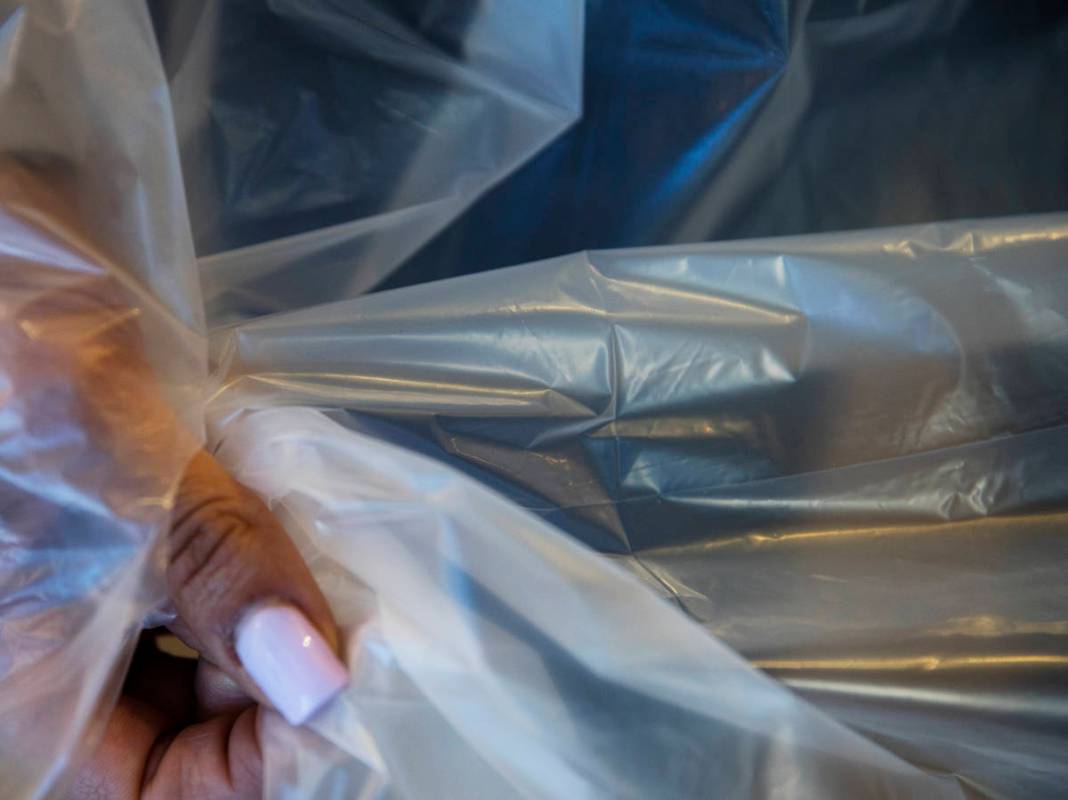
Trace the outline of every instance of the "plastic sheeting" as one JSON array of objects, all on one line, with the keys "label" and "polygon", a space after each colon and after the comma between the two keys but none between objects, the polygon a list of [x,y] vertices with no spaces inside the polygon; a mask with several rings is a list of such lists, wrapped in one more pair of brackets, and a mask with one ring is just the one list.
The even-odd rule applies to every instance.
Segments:
[{"label": "plastic sheeting", "polygon": [[[172,441],[117,414],[109,398],[174,409],[187,428],[199,429],[205,372],[198,279],[177,158],[181,142],[197,236],[235,250],[203,264],[209,314],[216,320],[309,306],[214,333],[213,435],[229,465],[273,500],[350,631],[354,688],[309,730],[265,723],[268,792],[275,796],[329,795],[343,785],[400,796],[477,787],[531,795],[648,796],[666,787],[718,796],[1057,797],[1065,784],[1064,453],[1067,220],[1045,217],[652,251],[594,253],[337,304],[312,305],[361,291],[446,219],[417,205],[423,166],[437,176],[450,215],[522,157],[510,144],[571,119],[578,11],[546,2],[514,28],[477,24],[492,5],[273,3],[205,5],[155,19],[165,44],[166,76],[141,4],[42,1],[0,5],[0,144],[5,160],[0,183],[0,370],[0,794],[14,798],[62,791],[62,777],[104,719],[138,623],[159,599],[155,543],[191,440]],[[354,132],[323,100],[349,89],[355,42],[374,56],[360,68],[417,77],[416,88],[379,98],[383,115],[419,108],[412,125],[447,131],[440,151],[405,123],[386,135],[399,180],[365,209],[344,192],[354,174],[308,154],[338,152],[298,141],[317,119]],[[796,22],[777,7],[724,4],[724,14],[795,43]],[[428,63],[464,80],[460,92],[423,92]],[[745,120],[750,88],[716,98]],[[738,64],[769,52],[722,38]],[[599,193],[610,213],[612,196],[640,198],[638,182]],[[767,679],[726,648],[792,685],[804,698]],[[550,525],[609,555],[615,567],[558,534]],[[917,15],[916,29],[966,16]],[[246,141],[267,130],[284,153]],[[292,45],[268,54],[257,45],[279,35]],[[418,752],[396,736],[434,735]],[[882,11],[838,31],[865,32]],[[648,209],[669,208],[670,195],[649,195]],[[255,25],[218,25],[227,13]],[[454,156],[479,151],[475,168]],[[1019,147],[1022,164],[1042,149]],[[128,369],[142,343],[146,363]]]},{"label": "plastic sheeting", "polygon": [[191,218],[202,268],[205,303],[210,319],[222,321],[354,296],[375,285],[481,194],[573,123],[580,114],[583,2],[579,0],[511,0],[449,3],[309,0],[210,0],[187,3],[154,3],[174,103]]},{"label": "plastic sheeting", "polygon": [[[203,305],[220,291],[217,279],[201,289],[179,160],[179,141],[188,142],[209,95],[193,96],[212,61],[207,46],[265,30],[213,25],[216,15],[255,9],[253,5],[184,6],[168,21],[197,23],[179,66],[185,68],[170,87],[181,113],[175,118],[151,17],[142,3],[36,1],[0,3],[0,640],[0,795],[6,798],[61,796],[71,768],[92,744],[114,701],[135,636],[162,603],[158,535],[167,525],[176,481],[200,440],[207,369]],[[574,117],[577,82],[581,4],[553,2],[504,22],[510,3],[470,11],[453,44],[464,52],[448,58],[419,40],[394,41],[396,30],[345,17],[356,10],[277,2],[269,10],[285,28],[274,33],[310,37],[303,55],[343,45],[344,54],[319,59],[325,79],[353,60],[380,61],[370,84],[385,91],[369,101],[391,125],[372,126],[366,114],[331,134],[334,149],[354,148],[351,125],[380,139],[352,162],[373,172],[359,188],[340,175],[338,185],[366,199],[369,187],[390,186],[393,222],[417,216],[430,231],[508,170]],[[351,257],[355,232],[334,227],[328,235],[300,236],[301,260],[281,243],[272,252],[298,275],[323,254],[327,238]],[[298,196],[296,206],[266,198],[245,181],[239,194],[258,210],[264,202],[279,218],[294,214],[323,173],[279,179]],[[363,238],[377,248],[418,246],[420,226]],[[246,66],[280,59],[249,45],[226,55]],[[210,205],[192,180],[194,208],[219,215],[231,193]],[[241,103],[221,104],[228,134],[239,136],[241,122],[223,112]],[[344,283],[335,273],[328,296],[345,296]],[[257,219],[275,234],[291,233],[261,214]],[[262,248],[248,262],[272,270]],[[462,143],[467,160],[443,157]],[[244,234],[234,218],[223,217],[235,237]],[[289,133],[297,136],[310,117],[299,117]],[[442,14],[439,40],[453,30]],[[243,144],[232,154],[238,162],[250,153]],[[429,213],[409,203],[440,205]]]},{"label": "plastic sheeting", "polygon": [[918,765],[958,775],[981,797],[1056,797],[1068,781],[1063,755],[1068,729],[1064,690],[1068,669],[1066,558],[1068,366],[1068,218],[1054,216],[650,250],[593,252],[248,322],[220,335],[215,347],[229,374],[211,409],[220,421],[248,408],[297,405],[328,409],[345,424],[452,464],[626,566],[738,651],[871,738]]},{"label": "plastic sheeting", "polygon": [[137,4],[96,4],[91,13],[78,3],[42,0],[31,5],[0,3],[0,797],[34,797],[61,777],[105,718],[145,612],[161,599],[152,544],[168,516],[172,486],[196,443],[173,434],[175,415],[189,432],[201,429],[206,363],[193,245],[186,218],[172,210],[184,206],[172,118],[147,12]]},{"label": "plastic sheeting", "polygon": [[588,0],[583,120],[543,153],[487,195],[386,282],[393,287],[538,260],[581,250],[775,236],[1063,210],[1068,200],[1068,8],[1061,0],[792,0],[788,2],[681,0]]},{"label": "plastic sheeting", "polygon": [[695,798],[892,797],[965,798],[954,777],[925,774],[820,714],[726,648],[627,574],[486,488],[441,464],[350,431],[309,409],[272,409],[243,415],[221,432],[220,456],[236,476],[268,498],[299,542],[341,622],[354,630],[348,654],[353,683],[309,727],[317,736],[269,717],[264,734],[268,797],[509,798]]}]

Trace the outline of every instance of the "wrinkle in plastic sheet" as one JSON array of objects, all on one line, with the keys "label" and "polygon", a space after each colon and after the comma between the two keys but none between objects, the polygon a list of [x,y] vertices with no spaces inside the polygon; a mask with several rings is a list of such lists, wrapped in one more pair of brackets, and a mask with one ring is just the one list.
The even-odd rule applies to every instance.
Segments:
[{"label": "wrinkle in plastic sheet", "polygon": [[814,0],[714,3],[697,0],[613,0],[587,3],[583,118],[564,136],[480,200],[385,282],[389,288],[544,259],[579,250],[743,239],[1061,210],[1068,206],[1066,149],[1068,126],[1068,12],[1063,3],[1034,0],[997,4],[967,0]]},{"label": "wrinkle in plastic sheet", "polygon": [[303,732],[288,728],[272,715],[263,725],[269,793],[278,797],[699,797],[965,797],[955,778],[925,773],[881,750],[792,696],[617,568],[492,492],[441,464],[346,429],[311,409],[280,408],[243,414],[222,427],[220,455],[238,477],[267,497],[299,540],[342,625],[353,631],[348,651],[354,681],[344,695]]},{"label": "wrinkle in plastic sheet", "polygon": [[[226,463],[273,501],[350,631],[355,685],[311,730],[296,731],[267,716],[263,729],[270,795],[470,793],[648,797],[669,787],[698,796],[1056,796],[1065,783],[1063,515],[1066,301],[1063,216],[649,251],[588,253],[501,273],[273,316],[216,334],[223,385],[210,407]],[[142,7],[48,3],[4,7],[0,134],[7,155],[72,176],[71,194],[93,237],[24,223],[24,206],[6,204],[5,260],[33,268],[5,272],[5,321],[44,330],[31,314],[38,291],[109,273],[131,297],[108,322],[136,320],[168,401],[196,427],[203,379],[197,281],[162,73]],[[37,440],[28,475],[26,432],[62,407],[34,402],[4,406],[3,488],[16,493],[33,478],[45,507],[3,517],[4,593],[27,603],[3,620],[0,698],[10,733],[2,749],[5,795],[45,793],[93,734],[88,723],[112,696],[131,632],[155,599],[151,543],[186,451],[179,448],[129,484],[80,428],[64,427],[90,469],[87,486],[70,482],[51,440]],[[461,38],[475,61],[498,68],[494,29],[454,9],[405,22],[404,41],[447,61]],[[168,63],[172,95],[184,109],[211,75],[215,5],[186,19],[189,47]],[[761,4],[720,9],[762,42],[796,41],[798,21]],[[332,47],[331,3],[267,5],[317,47]],[[216,319],[276,309],[236,266],[233,294],[217,293]],[[505,89],[549,106],[578,94],[520,69]],[[723,639],[724,645],[548,523],[607,553]],[[286,309],[326,300],[328,280],[292,297],[268,284]],[[727,647],[797,688],[816,708],[756,671]],[[202,120],[178,113],[177,130],[185,147]],[[300,259],[293,239],[268,271]],[[566,14],[558,18],[564,44],[579,26]],[[381,3],[346,8],[380,19]],[[60,525],[51,510],[86,512]],[[764,82],[743,76],[739,98]],[[719,37],[735,56],[744,38]]]},{"label": "wrinkle in plastic sheet", "polygon": [[1067,663],[1064,583],[1068,383],[1064,355],[1068,346],[1068,219],[1049,216],[659,249],[592,252],[250,322],[217,336],[215,350],[231,371],[212,408],[221,421],[240,409],[284,405],[319,406],[345,425],[426,454],[465,472],[624,565],[735,649],[834,715],[917,765],[958,775],[979,797],[1056,796],[1067,778],[1061,756],[1068,728],[1063,692]]},{"label": "wrinkle in plastic sheet", "polygon": [[583,3],[578,0],[549,0],[534,5],[517,0],[483,4],[463,0],[443,10],[423,3],[333,2],[211,2],[153,4],[181,138],[183,167],[209,319],[217,323],[326,302],[369,290],[490,187],[570,126],[580,114]]},{"label": "wrinkle in plastic sheet", "polygon": [[[110,398],[149,399],[189,430],[201,430],[206,351],[192,239],[184,215],[172,211],[185,205],[169,103],[147,13],[139,5],[41,1],[30,4],[0,2],[0,721],[0,795],[8,799],[61,794],[73,765],[94,742],[116,694],[139,623],[163,594],[153,544],[166,519],[175,482],[195,444],[194,438],[167,438],[146,406],[136,422],[116,417]],[[145,358],[136,370],[128,340],[143,344]]]}]

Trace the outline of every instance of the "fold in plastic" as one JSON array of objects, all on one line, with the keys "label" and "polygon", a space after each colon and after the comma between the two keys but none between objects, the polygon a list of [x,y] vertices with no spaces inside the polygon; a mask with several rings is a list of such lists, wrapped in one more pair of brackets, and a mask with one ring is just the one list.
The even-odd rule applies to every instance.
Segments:
[{"label": "fold in plastic", "polygon": [[185,205],[170,107],[148,16],[141,4],[36,1],[28,5],[0,2],[0,796],[15,799],[62,791],[64,779],[105,723],[143,617],[162,599],[155,543],[167,520],[172,489],[201,431],[206,367],[202,309],[187,218],[172,211]]},{"label": "fold in plastic", "polygon": [[[222,424],[247,409],[297,405],[324,409],[347,426],[435,458],[476,479],[624,565],[733,648],[869,737],[924,768],[958,774],[982,797],[1056,796],[1068,777],[1062,756],[1067,719],[1062,688],[1068,666],[1065,512],[1068,502],[1068,217],[1048,216],[644,250],[591,252],[257,320],[219,333],[213,346],[227,376],[210,409]],[[752,786],[710,781],[703,790],[715,796],[774,796],[777,789],[752,773]],[[603,614],[569,609],[555,617],[560,630]],[[791,786],[804,796],[837,796],[798,774]],[[341,535],[316,517],[312,538]],[[551,592],[524,598],[523,609],[554,601]],[[472,550],[462,546],[456,558],[461,572]],[[453,568],[443,551],[434,574]]]},{"label": "fold in plastic", "polygon": [[269,717],[264,730],[269,797],[536,797],[540,798],[873,797],[965,798],[955,779],[921,772],[821,714],[751,666],[621,569],[469,478],[437,462],[351,431],[310,409],[272,409],[243,415],[221,432],[220,458],[237,477],[269,499],[298,541],[342,624],[349,626],[352,681],[342,697],[309,723],[317,738]]},{"label": "fold in plastic", "polygon": [[449,3],[310,0],[227,0],[223,2],[153,3],[169,78],[209,320],[222,322],[355,296],[373,287],[487,190],[555,138],[578,118],[581,110],[583,0],[497,0],[492,3],[458,0]]},{"label": "fold in plastic", "polygon": [[[140,3],[0,2],[0,149],[12,165],[0,182],[0,796],[54,795],[107,716],[138,624],[160,599],[156,542],[167,521],[171,492],[194,441],[162,439],[155,415],[125,420],[108,398],[132,397],[198,431],[208,385],[213,444],[235,472],[274,503],[349,632],[353,687],[309,729],[290,729],[268,715],[262,728],[269,797],[1020,797],[1059,796],[1067,783],[1065,524],[1068,393],[1068,219],[1050,216],[652,250],[585,253],[476,277],[323,305],[361,291],[575,116],[581,32],[580,3],[409,4],[294,2],[195,4],[161,66],[150,18]],[[299,308],[214,332],[216,374],[207,381],[201,298],[215,321]],[[199,237],[229,237],[199,283],[187,206]],[[314,62],[279,76],[263,70],[278,58],[271,32]],[[358,119],[328,102],[337,86],[370,101]],[[264,27],[219,26],[217,14],[252,14]],[[191,193],[188,207],[180,178],[180,148]],[[331,83],[364,70],[376,80]]]}]

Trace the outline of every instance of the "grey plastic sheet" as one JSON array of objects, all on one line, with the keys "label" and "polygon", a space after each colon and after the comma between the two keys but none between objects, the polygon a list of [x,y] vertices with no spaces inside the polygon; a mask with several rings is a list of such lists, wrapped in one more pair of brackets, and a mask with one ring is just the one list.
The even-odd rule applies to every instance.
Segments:
[{"label": "grey plastic sheet", "polygon": [[347,426],[432,456],[462,470],[626,566],[736,650],[846,723],[922,768],[954,774],[979,798],[1056,797],[1068,782],[1063,752],[1068,738],[1068,590],[1066,584],[1068,485],[1068,218],[1043,216],[673,248],[591,252],[262,319],[218,332],[213,347],[225,377],[210,407],[219,425],[243,409],[288,405],[319,407]]},{"label": "grey plastic sheet", "polygon": [[[105,414],[113,442],[87,426],[74,377],[45,356],[50,335],[84,334],[94,382],[137,398],[153,386],[194,433],[200,426],[205,380],[202,298],[214,323],[288,309],[286,313],[214,330],[210,440],[231,468],[275,503],[351,633],[355,689],[309,730],[264,723],[269,794],[281,797],[390,786],[397,796],[479,787],[554,796],[609,796],[681,786],[700,796],[1059,797],[1068,783],[1064,563],[1068,219],[1036,217],[650,250],[587,252],[491,274],[323,305],[363,291],[575,115],[581,5],[284,2],[184,5],[151,21],[141,4],[45,1],[0,4],[0,135],[4,159],[0,287],[4,353],[0,413],[0,793],[10,797],[55,795],[105,717],[139,624],[161,599],[155,545],[192,439],[143,458],[156,433]],[[585,142],[568,170],[590,186],[555,185],[556,217],[542,214],[546,184],[498,210],[523,217],[523,242],[555,255],[597,241],[619,244],[762,232],[899,221],[902,208],[924,217],[1061,207],[1060,104],[1062,17],[1036,2],[986,18],[970,3],[727,5],[703,17],[682,3],[644,6],[647,16],[613,40],[651,80],[606,133],[624,158]],[[867,173],[827,131],[887,98],[888,67],[915,58],[927,66],[907,78],[918,88],[890,128],[881,112],[868,115],[884,156],[903,131],[920,128],[938,148]],[[114,328],[137,333],[156,381],[107,382]],[[47,301],[59,290],[117,285],[122,299],[60,321]],[[369,87],[393,133],[338,119],[329,99]],[[965,85],[937,47],[962,33],[993,59]],[[518,229],[483,223],[479,240],[440,262],[442,273],[484,266],[489,243]],[[984,144],[945,158],[984,87],[990,97]],[[410,735],[447,738],[457,759],[412,761]],[[670,83],[705,117],[646,113]],[[876,65],[856,74],[819,55],[844,44]],[[915,125],[924,106],[957,109],[958,126]],[[671,78],[680,65],[724,78],[710,86]],[[353,181],[368,162],[402,179]],[[820,93],[829,76],[849,76],[851,91]],[[635,238],[599,238],[605,219]],[[665,172],[695,130],[699,147]],[[1022,123],[1037,101],[1045,127]],[[725,223],[749,207],[754,227]],[[361,69],[399,82],[359,83]],[[1007,151],[1019,169],[983,160]],[[887,193],[857,194],[891,176]],[[574,542],[598,549],[630,577]],[[385,141],[390,159],[368,160]]]}]

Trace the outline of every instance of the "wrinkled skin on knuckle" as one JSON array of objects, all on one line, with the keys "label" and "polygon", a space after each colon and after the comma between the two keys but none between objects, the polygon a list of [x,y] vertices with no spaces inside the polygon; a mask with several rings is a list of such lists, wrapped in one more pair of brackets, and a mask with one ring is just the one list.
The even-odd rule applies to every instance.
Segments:
[{"label": "wrinkled skin on knuckle", "polygon": [[231,559],[229,551],[240,547],[240,543],[251,522],[228,500],[209,503],[198,509],[192,514],[187,522],[176,528],[171,537],[170,569],[173,580],[181,589],[195,588],[197,583],[204,578],[203,572],[225,568]]},{"label": "wrinkled skin on knuckle", "polygon": [[247,554],[255,548],[255,520],[248,507],[236,496],[222,496],[202,502],[173,530],[170,539],[170,562],[167,576],[173,592],[185,612],[200,615],[221,610],[235,587],[249,581],[251,567]]}]

